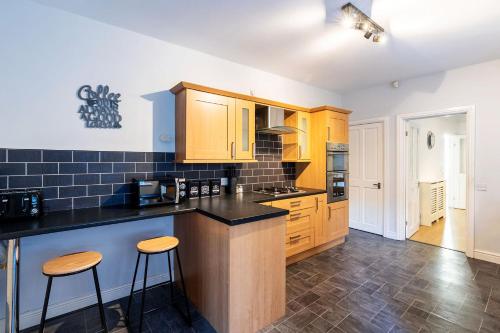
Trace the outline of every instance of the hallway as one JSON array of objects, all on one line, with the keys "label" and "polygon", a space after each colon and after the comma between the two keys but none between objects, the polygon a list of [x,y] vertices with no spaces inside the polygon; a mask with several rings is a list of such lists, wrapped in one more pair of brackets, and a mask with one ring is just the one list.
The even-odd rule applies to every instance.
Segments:
[{"label": "hallway", "polygon": [[448,208],[446,212],[446,217],[433,223],[431,227],[421,225],[419,229],[410,239],[411,240],[419,242],[438,246],[449,249],[465,252],[466,248],[466,227],[467,219],[466,210],[458,209]]}]

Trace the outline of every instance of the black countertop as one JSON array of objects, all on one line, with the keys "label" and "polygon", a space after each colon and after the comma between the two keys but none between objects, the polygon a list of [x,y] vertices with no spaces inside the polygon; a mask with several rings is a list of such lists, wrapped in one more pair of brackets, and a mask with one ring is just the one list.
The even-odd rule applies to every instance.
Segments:
[{"label": "black countertop", "polygon": [[173,215],[193,212],[197,212],[231,226],[287,215],[287,210],[261,205],[259,203],[289,198],[325,193],[324,190],[304,189],[306,193],[293,194],[278,198],[263,194],[250,192],[204,199],[189,200],[179,205],[150,207],[141,209],[126,207],[113,207],[81,209],[49,213],[37,219],[0,221],[0,240],[11,239],[70,230],[100,226]]}]

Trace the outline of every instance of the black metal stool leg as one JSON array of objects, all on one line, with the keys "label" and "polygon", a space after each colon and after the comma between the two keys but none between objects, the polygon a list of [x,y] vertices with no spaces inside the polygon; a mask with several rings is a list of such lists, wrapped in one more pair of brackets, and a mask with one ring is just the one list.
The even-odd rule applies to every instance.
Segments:
[{"label": "black metal stool leg", "polygon": [[146,254],[145,269],[144,273],[143,288],[142,292],[141,309],[140,319],[139,328],[139,332],[142,332],[143,321],[144,311],[145,300],[146,290],[147,276],[148,268],[149,254]]},{"label": "black metal stool leg", "polygon": [[39,328],[39,332],[42,333],[43,333],[46,317],[49,299],[52,283],[52,276],[51,278],[49,275],[48,280],[46,291],[43,308],[41,320]]},{"label": "black metal stool leg", "polygon": [[183,275],[181,263],[179,256],[179,251],[177,246],[175,249],[178,264],[180,277],[181,279],[182,285],[185,301],[186,308],[188,321],[188,325],[191,326],[192,324],[191,313],[190,315],[189,304],[186,289],[186,288]]},{"label": "black metal stool leg", "polygon": [[170,287],[171,303],[173,303],[174,299],[174,294],[173,283],[174,279],[173,278],[173,274],[172,270],[171,265],[170,251],[167,252],[168,260],[169,278],[170,283]]},{"label": "black metal stool leg", "polygon": [[130,309],[131,307],[132,302],[133,294],[138,268],[140,261],[141,254],[139,251],[138,254],[135,268],[133,278],[133,280],[129,297],[128,302],[126,317],[125,318],[127,325],[130,325],[129,320]]},{"label": "black metal stool leg", "polygon": [[94,280],[99,309],[101,322],[102,327],[105,333],[107,333],[108,332],[106,320],[104,310],[101,293],[98,277],[96,267],[95,265],[92,269]]}]

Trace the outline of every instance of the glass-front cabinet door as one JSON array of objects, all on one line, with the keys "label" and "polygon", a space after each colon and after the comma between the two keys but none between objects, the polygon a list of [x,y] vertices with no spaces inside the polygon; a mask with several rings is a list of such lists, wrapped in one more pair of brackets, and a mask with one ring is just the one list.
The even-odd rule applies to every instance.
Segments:
[{"label": "glass-front cabinet door", "polygon": [[310,139],[311,131],[310,114],[306,112],[297,112],[297,128],[299,129],[298,136],[298,160],[309,160],[311,157],[311,144]]},{"label": "glass-front cabinet door", "polygon": [[236,102],[236,124],[235,128],[236,132],[235,159],[240,160],[250,160],[255,159],[255,103],[248,101],[238,99]]}]

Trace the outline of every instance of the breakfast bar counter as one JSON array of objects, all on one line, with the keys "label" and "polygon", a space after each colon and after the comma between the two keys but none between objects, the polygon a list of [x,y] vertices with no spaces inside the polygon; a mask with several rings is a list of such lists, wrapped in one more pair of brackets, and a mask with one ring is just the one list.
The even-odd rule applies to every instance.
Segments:
[{"label": "breakfast bar counter", "polygon": [[[258,204],[279,199],[268,195],[253,192],[190,200],[178,205],[149,207],[141,209],[121,206],[82,209],[49,213],[35,219],[5,221],[0,224],[0,240],[7,240],[7,309],[6,332],[15,332],[18,321],[18,291],[20,252],[20,239],[24,237],[101,226],[168,216],[174,216],[174,233],[181,241],[180,254],[186,266],[185,278],[190,299],[197,308],[219,332],[254,332],[284,315],[285,307],[285,234],[287,210]],[[287,198],[324,193],[324,190],[306,190],[302,193],[288,195]]]}]

